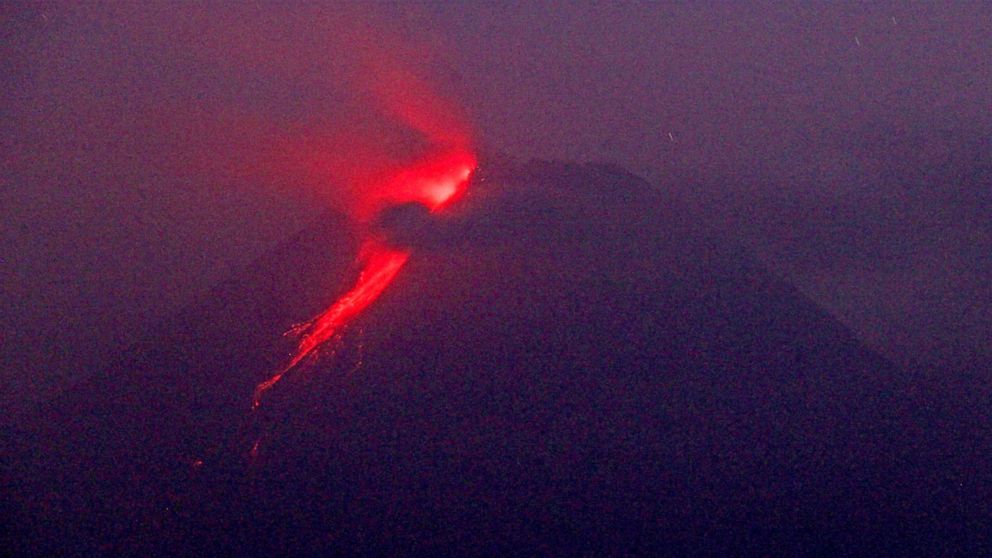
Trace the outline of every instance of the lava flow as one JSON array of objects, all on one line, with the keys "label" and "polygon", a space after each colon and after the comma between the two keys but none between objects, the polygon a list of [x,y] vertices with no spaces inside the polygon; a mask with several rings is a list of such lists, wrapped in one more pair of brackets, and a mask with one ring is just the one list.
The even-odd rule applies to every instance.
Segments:
[{"label": "lava flow", "polygon": [[[410,250],[392,246],[380,239],[373,237],[365,240],[358,256],[362,269],[354,286],[323,312],[293,331],[300,334],[300,340],[292,357],[280,371],[256,387],[252,408],[259,408],[263,394],[317,349],[336,335],[352,320],[377,299],[395,278],[409,258]],[[392,204],[415,202],[424,204],[433,214],[440,211],[460,195],[476,165],[474,156],[466,150],[455,150],[438,157],[428,159],[400,170],[384,181],[362,201],[358,214],[361,220],[367,220],[378,211]]]}]

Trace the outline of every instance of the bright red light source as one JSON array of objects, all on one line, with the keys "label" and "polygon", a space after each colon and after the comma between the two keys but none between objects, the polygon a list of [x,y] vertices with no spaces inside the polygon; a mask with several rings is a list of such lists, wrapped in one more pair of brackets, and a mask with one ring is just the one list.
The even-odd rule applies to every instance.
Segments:
[{"label": "bright red light source", "polygon": [[[302,326],[300,341],[291,359],[282,370],[257,386],[252,408],[258,407],[265,392],[281,380],[284,375],[298,365],[310,354],[341,331],[347,324],[377,299],[394,279],[410,256],[410,251],[391,247],[374,238],[365,242],[359,254],[362,270],[354,286],[323,312]],[[442,210],[463,192],[476,165],[474,154],[466,150],[453,150],[403,169],[385,182],[367,202],[361,214],[369,216],[391,204],[415,202],[423,203],[433,213]]]},{"label": "bright red light source", "polygon": [[391,205],[412,202],[418,202],[428,207],[431,212],[437,212],[449,204],[460,195],[467,184],[469,178],[477,163],[475,156],[469,150],[459,149],[448,151],[426,159],[399,171],[367,197],[359,212],[363,220],[368,220],[385,207]]}]

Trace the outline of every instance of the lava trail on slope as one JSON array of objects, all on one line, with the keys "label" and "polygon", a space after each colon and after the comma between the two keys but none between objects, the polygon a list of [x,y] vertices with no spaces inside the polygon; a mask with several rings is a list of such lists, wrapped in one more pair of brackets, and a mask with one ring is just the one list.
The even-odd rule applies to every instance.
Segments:
[{"label": "lava trail on slope", "polygon": [[[339,334],[346,325],[377,299],[395,278],[409,258],[410,250],[390,245],[389,239],[379,238],[382,233],[372,233],[364,242],[358,257],[362,269],[354,286],[320,314],[290,331],[301,336],[296,349],[286,366],[256,387],[252,407],[257,410],[265,393],[321,346]],[[383,182],[360,202],[357,212],[361,220],[366,221],[373,215],[393,205],[416,203],[426,206],[432,214],[441,211],[462,193],[477,163],[474,155],[466,149],[455,149],[402,169]]]}]

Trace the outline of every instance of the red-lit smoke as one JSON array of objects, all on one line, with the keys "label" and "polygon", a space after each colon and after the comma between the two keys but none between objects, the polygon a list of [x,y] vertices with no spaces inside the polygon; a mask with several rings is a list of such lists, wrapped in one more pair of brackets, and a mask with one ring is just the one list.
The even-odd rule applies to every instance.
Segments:
[{"label": "red-lit smoke", "polygon": [[[294,353],[284,368],[257,386],[253,402],[253,409],[258,407],[265,392],[281,380],[286,373],[294,368],[321,346],[333,338],[345,326],[378,298],[393,280],[410,257],[409,250],[393,247],[373,237],[366,240],[359,254],[362,270],[354,286],[320,314],[302,326],[300,340]],[[422,203],[433,212],[439,211],[458,196],[466,184],[477,162],[468,150],[456,150],[417,163],[401,170],[370,193],[359,213],[363,214],[392,204],[414,202]]]},{"label": "red-lit smoke", "polygon": [[[25,89],[10,97],[13,135],[0,141],[12,145],[15,182],[38,184],[44,198],[58,201],[74,223],[109,222],[88,235],[102,242],[89,242],[94,276],[98,285],[125,285],[102,293],[106,301],[128,292],[145,293],[145,275],[162,276],[160,288],[176,297],[194,286],[193,277],[208,276],[207,269],[224,252],[226,264],[241,265],[232,247],[260,249],[327,208],[347,215],[361,235],[383,208],[396,203],[421,202],[435,212],[455,198],[475,164],[469,124],[438,75],[456,75],[441,69],[425,30],[410,24],[415,6],[362,3],[182,3],[160,0],[89,5],[56,0],[23,12],[37,15],[11,45],[19,60],[16,80]],[[382,293],[410,255],[369,237],[356,265],[362,270],[349,291],[306,325],[298,347],[274,381],[338,332]],[[160,273],[113,273],[104,269],[141,265]],[[266,231],[224,244],[240,227]],[[165,248],[134,253],[135,237]],[[126,314],[99,323],[127,323]],[[121,257],[120,266],[105,266],[107,259]],[[125,276],[143,277],[128,287]],[[155,254],[186,254],[185,260]],[[101,248],[104,237],[119,240]],[[68,232],[63,245],[76,245]]]},{"label": "red-lit smoke", "polygon": [[[375,139],[363,125],[350,138],[348,128],[325,133],[310,131],[300,139],[286,140],[282,147],[288,160],[297,160],[310,174],[310,178],[325,181],[329,196],[351,216],[359,230],[370,230],[369,225],[383,209],[396,204],[421,203],[433,213],[441,211],[461,194],[476,164],[466,124],[453,104],[442,98],[422,75],[401,61],[410,58],[399,56],[365,29],[363,33],[347,35],[360,46],[356,52],[357,78],[354,82],[359,92],[367,96],[379,113],[374,118],[393,124],[382,129],[393,128]],[[281,370],[257,386],[252,408],[260,406],[262,396],[288,373],[339,333],[381,295],[411,256],[410,250],[396,247],[369,232],[358,255],[361,270],[354,285],[325,310],[298,329],[299,341],[294,352]],[[346,190],[344,197],[335,188]]]},{"label": "red-lit smoke", "polygon": [[[410,167],[432,160],[471,153],[472,130],[462,109],[452,99],[454,85],[437,77],[453,75],[441,62],[428,31],[410,27],[405,14],[418,8],[368,4],[338,3],[326,6],[273,4],[216,6],[209,4],[176,8],[174,2],[114,5],[102,15],[124,44],[159,54],[147,71],[167,75],[166,86],[126,105],[135,112],[126,116],[145,134],[152,134],[155,149],[147,149],[155,159],[153,166],[192,183],[205,182],[214,187],[245,188],[262,184],[276,193],[348,214],[358,222],[368,219],[384,183]],[[141,77],[126,75],[114,89],[129,92]],[[129,67],[126,56],[105,72]],[[89,114],[88,105],[72,112]],[[85,15],[86,8],[73,8]]]}]

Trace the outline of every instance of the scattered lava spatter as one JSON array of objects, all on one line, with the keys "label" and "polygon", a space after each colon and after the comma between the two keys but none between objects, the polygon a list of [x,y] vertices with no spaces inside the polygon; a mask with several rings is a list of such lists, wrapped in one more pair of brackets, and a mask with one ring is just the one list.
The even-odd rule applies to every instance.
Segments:
[{"label": "scattered lava spatter", "polygon": [[[256,387],[252,407],[257,410],[265,393],[318,348],[333,338],[351,321],[376,300],[395,278],[410,257],[410,250],[392,246],[380,239],[374,237],[365,240],[359,253],[359,259],[362,269],[353,287],[317,316],[294,329],[301,337],[292,357],[281,370]],[[460,195],[476,165],[475,157],[468,150],[453,150],[442,155],[424,160],[401,170],[385,181],[363,201],[358,214],[365,221],[383,208],[393,204],[413,202],[422,203],[433,213],[440,211]]]}]

